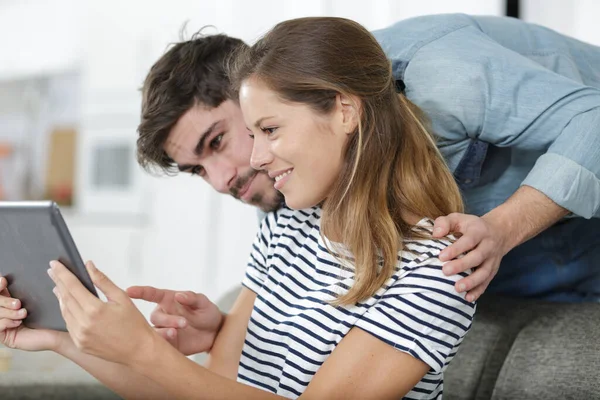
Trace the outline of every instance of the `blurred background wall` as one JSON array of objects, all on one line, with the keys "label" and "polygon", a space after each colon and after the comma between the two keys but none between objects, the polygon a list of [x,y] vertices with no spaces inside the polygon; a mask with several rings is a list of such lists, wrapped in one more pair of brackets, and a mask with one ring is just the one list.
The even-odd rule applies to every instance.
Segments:
[{"label": "blurred background wall", "polygon": [[[185,176],[156,178],[146,174],[137,167],[134,156],[140,105],[139,89],[152,63],[162,55],[169,43],[179,41],[182,26],[187,22],[187,38],[203,26],[213,25],[212,31],[239,37],[250,43],[280,20],[311,15],[341,16],[356,20],[371,30],[384,27],[398,20],[422,14],[456,12],[504,16],[506,5],[503,0],[430,0],[408,1],[311,0],[295,1],[265,0],[172,0],[168,1],[116,0],[0,0],[0,183],[5,199],[37,199],[51,197],[60,201],[69,226],[84,259],[91,259],[119,285],[146,284],[166,288],[194,290],[214,298],[241,281],[250,246],[257,226],[255,210],[228,197],[217,195],[199,178]],[[521,18],[553,28],[581,39],[600,45],[600,27],[595,19],[600,13],[600,2],[592,0],[522,0]],[[139,304],[147,315],[152,305]]]}]

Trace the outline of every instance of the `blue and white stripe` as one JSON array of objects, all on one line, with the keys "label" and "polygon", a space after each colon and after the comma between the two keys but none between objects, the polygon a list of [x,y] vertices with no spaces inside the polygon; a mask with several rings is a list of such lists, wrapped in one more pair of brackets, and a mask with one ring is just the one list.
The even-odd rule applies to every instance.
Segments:
[{"label": "blue and white stripe", "polygon": [[[471,325],[476,306],[455,291],[454,283],[467,274],[446,277],[441,270],[442,264],[437,257],[440,251],[450,244],[450,240],[419,239],[406,241],[405,250],[399,253],[397,270],[372,297],[353,306],[333,307],[328,303],[353,285],[353,269],[342,265],[327,249],[338,249],[320,235],[321,209],[293,210],[284,208],[265,217],[255,241],[243,284],[256,293],[257,297],[249,323],[238,372],[238,381],[291,398],[299,397],[307,387],[315,373],[351,328],[356,326],[394,347],[423,361],[432,368],[405,398],[412,399],[431,399],[441,397],[443,386],[443,372],[456,353],[459,346]],[[414,229],[431,233],[432,221],[424,219]],[[391,371],[389,379],[395,379]]]}]

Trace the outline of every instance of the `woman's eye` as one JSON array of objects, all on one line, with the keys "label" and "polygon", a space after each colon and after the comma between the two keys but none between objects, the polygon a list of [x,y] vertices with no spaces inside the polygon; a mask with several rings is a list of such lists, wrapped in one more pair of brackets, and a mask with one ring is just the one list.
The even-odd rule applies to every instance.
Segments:
[{"label": "woman's eye", "polygon": [[274,133],[277,129],[276,127],[270,127],[268,128],[261,128],[262,131],[269,135]]},{"label": "woman's eye", "polygon": [[214,150],[218,149],[221,143],[224,134],[220,134],[214,138],[210,143],[210,148]]}]

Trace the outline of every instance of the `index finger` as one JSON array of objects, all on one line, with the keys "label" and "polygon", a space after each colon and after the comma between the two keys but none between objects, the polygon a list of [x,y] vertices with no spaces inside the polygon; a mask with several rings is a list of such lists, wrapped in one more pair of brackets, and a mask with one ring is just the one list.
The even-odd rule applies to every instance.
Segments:
[{"label": "index finger", "polygon": [[7,288],[8,284],[7,279],[3,277],[0,277],[0,296],[10,297],[10,294]]},{"label": "index finger", "polygon": [[462,218],[465,214],[456,213],[452,213],[446,216],[441,216],[435,219],[434,223],[433,234],[434,237],[442,237],[447,235],[452,232],[459,231],[459,226]]},{"label": "index finger", "polygon": [[62,292],[68,291],[71,295],[79,303],[92,301],[90,299],[98,300],[88,289],[84,287],[77,277],[62,264],[57,261],[52,261],[50,264],[54,281]]},{"label": "index finger", "polygon": [[158,303],[162,302],[164,298],[168,291],[162,289],[158,289],[150,286],[132,286],[127,289],[126,292],[131,298],[144,300],[149,302]]}]

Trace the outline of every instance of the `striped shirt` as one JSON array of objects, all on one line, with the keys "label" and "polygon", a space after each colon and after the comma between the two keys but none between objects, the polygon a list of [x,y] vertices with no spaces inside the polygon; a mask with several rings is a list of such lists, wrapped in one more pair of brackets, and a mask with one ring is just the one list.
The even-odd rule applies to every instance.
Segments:
[{"label": "striped shirt", "polygon": [[[440,251],[451,243],[450,239],[436,240],[415,239],[405,241],[405,248],[399,255],[395,272],[373,296],[354,305],[335,308],[329,303],[353,285],[353,267],[344,266],[327,249],[337,249],[320,235],[321,209],[292,210],[284,208],[264,218],[253,247],[243,284],[258,295],[249,322],[238,371],[238,381],[289,398],[297,398],[302,394],[319,368],[352,327],[356,326],[397,349],[421,360],[432,368],[404,398],[411,399],[441,399],[443,387],[443,372],[456,353],[472,322],[475,306],[454,290],[454,283],[467,274],[446,277],[441,270],[442,264],[437,257]],[[431,233],[433,225],[432,220],[423,219],[413,229]],[[397,379],[391,370],[389,379]]]}]

